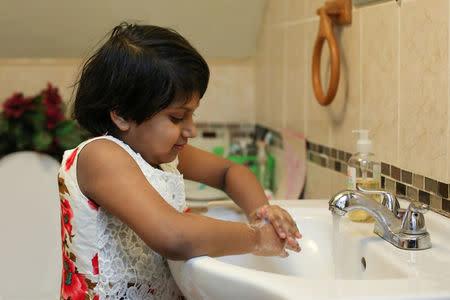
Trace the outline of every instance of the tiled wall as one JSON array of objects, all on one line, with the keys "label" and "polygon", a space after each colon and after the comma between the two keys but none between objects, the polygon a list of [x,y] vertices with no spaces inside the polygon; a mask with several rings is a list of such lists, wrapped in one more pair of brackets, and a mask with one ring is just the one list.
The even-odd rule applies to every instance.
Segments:
[{"label": "tiled wall", "polygon": [[[211,73],[210,83],[208,89],[196,114],[196,118],[200,122],[249,123],[253,124],[255,120],[254,97],[254,64],[252,59],[230,60],[220,60],[216,59],[208,61]],[[21,92],[28,96],[35,95],[46,87],[48,81],[58,87],[64,100],[68,101],[72,95],[72,86],[79,72],[82,61],[81,59],[0,59],[0,103],[15,92]]]},{"label": "tiled wall", "polygon": [[[352,9],[353,24],[334,29],[341,53],[341,78],[336,98],[330,106],[322,107],[316,101],[312,90],[311,75],[312,52],[320,20],[314,11],[326,2],[322,0],[269,0],[256,55],[256,122],[274,129],[286,127],[304,134],[311,143],[350,153],[354,152],[357,136],[352,134],[352,129],[365,128],[370,129],[376,155],[386,164],[439,183],[448,184],[450,180],[450,128],[449,67],[449,0],[402,0],[400,5],[394,0]],[[306,191],[306,197],[330,197],[329,193],[340,186],[345,188],[345,176],[336,176],[334,171],[310,162],[308,172],[309,186]],[[322,81],[326,83],[329,72],[328,48],[324,45],[322,59]]]}]

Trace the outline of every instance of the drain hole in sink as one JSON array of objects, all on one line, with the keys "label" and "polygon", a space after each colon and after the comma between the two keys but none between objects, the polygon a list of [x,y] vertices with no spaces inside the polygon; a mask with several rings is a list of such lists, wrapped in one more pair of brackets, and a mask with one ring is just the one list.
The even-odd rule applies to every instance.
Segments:
[{"label": "drain hole in sink", "polygon": [[361,260],[361,270],[364,272],[366,269],[366,261],[364,257],[362,257]]}]

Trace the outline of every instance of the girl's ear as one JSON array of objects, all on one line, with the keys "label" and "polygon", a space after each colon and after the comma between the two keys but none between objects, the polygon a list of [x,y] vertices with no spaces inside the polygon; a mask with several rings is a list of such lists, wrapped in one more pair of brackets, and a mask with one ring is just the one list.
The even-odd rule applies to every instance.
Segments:
[{"label": "girl's ear", "polygon": [[110,117],[112,121],[117,127],[120,131],[127,131],[130,127],[130,122],[126,120],[122,117],[117,114],[116,111],[110,111]]}]

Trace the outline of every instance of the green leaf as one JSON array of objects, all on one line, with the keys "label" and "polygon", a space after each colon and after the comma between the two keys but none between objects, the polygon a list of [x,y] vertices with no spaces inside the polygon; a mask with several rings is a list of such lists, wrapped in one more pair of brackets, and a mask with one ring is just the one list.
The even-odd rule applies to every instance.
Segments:
[{"label": "green leaf", "polygon": [[9,124],[8,119],[7,119],[2,116],[0,118],[0,134],[3,134],[1,135],[8,133],[10,125],[9,127]]},{"label": "green leaf", "polygon": [[65,121],[58,122],[55,127],[55,136],[58,137],[62,137],[68,135],[73,132],[75,128],[75,124],[73,121],[69,120],[63,120]]},{"label": "green leaf", "polygon": [[42,95],[39,95],[34,98],[33,103],[34,113],[39,114],[44,114],[45,116],[46,106],[42,103],[43,98]]},{"label": "green leaf", "polygon": [[48,131],[39,131],[41,132],[36,132],[33,136],[33,143],[36,149],[39,150],[46,150],[51,144],[53,140],[52,136],[51,135]]},{"label": "green leaf", "polygon": [[76,134],[72,134],[60,137],[59,138],[59,144],[62,149],[65,150],[75,148],[79,144],[85,139],[81,136]]},{"label": "green leaf", "polygon": [[43,97],[42,94],[40,94],[36,96],[35,97],[33,100],[33,102],[35,105],[39,105],[42,104]]},{"label": "green leaf", "polygon": [[46,118],[44,113],[35,113],[31,115],[31,119],[33,126],[36,131],[39,131],[45,128]]},{"label": "green leaf", "polygon": [[24,130],[24,127],[22,123],[16,122],[11,122],[10,126],[11,132],[14,137],[18,139],[21,137]]}]

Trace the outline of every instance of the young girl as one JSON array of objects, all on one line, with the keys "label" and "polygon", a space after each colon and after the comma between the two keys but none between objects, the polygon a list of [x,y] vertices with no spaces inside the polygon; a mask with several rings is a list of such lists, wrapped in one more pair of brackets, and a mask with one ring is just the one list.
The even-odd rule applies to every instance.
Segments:
[{"label": "young girl", "polygon": [[[269,205],[263,191],[254,175],[245,167],[188,145],[188,140],[196,136],[193,116],[206,89],[209,78],[209,69],[203,58],[185,39],[173,30],[158,27],[122,24],[114,28],[108,40],[85,64],[78,85],[74,105],[74,116],[81,125],[97,137],[84,142],[76,148],[65,152],[58,178],[60,194],[63,249],[63,261],[61,299],[175,299],[181,295],[169,271],[166,259],[183,260],[202,255],[217,256],[250,253],[267,256],[275,255],[288,256],[285,248],[300,252],[297,240],[301,236],[294,221],[288,213],[279,207]],[[223,190],[240,206],[249,219],[250,224],[222,221],[191,213],[185,213],[185,200],[183,178],[197,181]]]}]

